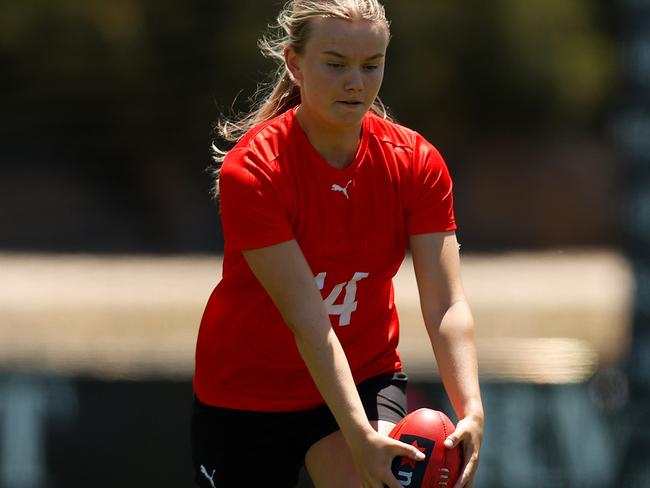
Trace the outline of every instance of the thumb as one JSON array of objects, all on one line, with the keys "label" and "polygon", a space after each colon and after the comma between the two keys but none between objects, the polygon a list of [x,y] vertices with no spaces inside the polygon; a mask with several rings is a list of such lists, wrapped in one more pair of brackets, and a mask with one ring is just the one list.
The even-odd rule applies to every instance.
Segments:
[{"label": "thumb", "polygon": [[444,443],[445,447],[449,448],[453,448],[457,446],[461,441],[462,437],[462,433],[457,429],[445,439]]}]

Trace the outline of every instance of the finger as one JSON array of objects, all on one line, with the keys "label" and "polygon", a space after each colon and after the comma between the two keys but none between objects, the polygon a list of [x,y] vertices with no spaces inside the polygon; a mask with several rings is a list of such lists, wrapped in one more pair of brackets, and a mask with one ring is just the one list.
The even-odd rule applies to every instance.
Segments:
[{"label": "finger", "polygon": [[475,471],[464,486],[463,488],[471,488],[473,487],[474,479],[476,473]]},{"label": "finger", "polygon": [[397,449],[395,454],[399,456],[404,456],[412,459],[416,461],[423,461],[426,457],[424,453],[416,448],[415,446],[404,443],[398,441],[396,445]]},{"label": "finger", "polygon": [[385,487],[392,488],[402,488],[402,485],[396,480],[384,480],[383,482],[383,486]]},{"label": "finger", "polygon": [[383,488],[383,483],[374,481],[372,480],[367,480],[363,482],[362,483],[362,488]]},{"label": "finger", "polygon": [[460,488],[464,487],[467,488],[471,487],[476,471],[478,467],[478,453],[476,452],[470,451],[471,454],[465,454],[465,461],[461,470],[461,474],[457,482],[454,486],[454,488]]},{"label": "finger", "polygon": [[389,472],[388,474],[383,481],[384,486],[386,486],[390,488],[402,488],[402,486],[398,480]]},{"label": "finger", "polygon": [[465,488],[472,488],[474,484],[474,480],[476,472],[475,471],[473,475],[472,475]]},{"label": "finger", "polygon": [[470,456],[464,455],[463,460],[458,478],[453,488],[463,488],[468,480],[467,472],[468,470]]},{"label": "finger", "polygon": [[472,488],[474,481],[478,468],[479,463],[479,459],[477,456],[476,459],[472,469],[471,475],[470,475],[468,483],[466,484],[466,488]]},{"label": "finger", "polygon": [[459,488],[462,486],[462,488],[472,488],[473,485],[474,487],[474,476],[472,476],[470,480],[464,485],[459,485],[458,483],[454,485],[454,488],[458,487]]},{"label": "finger", "polygon": [[[383,488],[387,486],[391,487],[389,488],[394,488],[392,485],[390,485],[382,480],[378,479],[376,480],[368,483],[362,486],[365,488]],[[395,488],[403,488],[399,484]]]}]

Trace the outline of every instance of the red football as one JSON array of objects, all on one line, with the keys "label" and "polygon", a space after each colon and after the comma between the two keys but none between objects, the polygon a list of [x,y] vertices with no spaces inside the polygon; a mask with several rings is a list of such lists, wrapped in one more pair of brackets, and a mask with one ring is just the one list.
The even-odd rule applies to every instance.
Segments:
[{"label": "red football", "polygon": [[425,408],[421,408],[409,414],[397,423],[389,435],[393,438],[416,447],[426,455],[426,460],[419,462],[414,461],[406,457],[396,457],[392,464],[392,472],[402,486],[407,486],[411,488],[453,488],[460,474],[461,462],[461,450],[459,445],[451,449],[444,446],[444,442],[448,435],[454,431],[455,427],[451,421],[443,412]]}]

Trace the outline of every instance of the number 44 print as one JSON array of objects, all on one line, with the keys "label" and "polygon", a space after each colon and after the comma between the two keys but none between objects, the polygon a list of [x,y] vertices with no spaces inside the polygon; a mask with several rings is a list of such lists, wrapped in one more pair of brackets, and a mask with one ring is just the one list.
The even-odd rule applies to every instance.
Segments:
[{"label": "number 44 print", "polygon": [[[330,293],[324,300],[326,310],[329,315],[339,315],[339,326],[346,326],[350,324],[351,319],[351,315],[357,308],[356,294],[357,288],[357,282],[367,277],[370,274],[363,272],[355,272],[351,280],[347,282],[336,284]],[[314,278],[319,289],[323,291],[327,272],[321,272]],[[343,302],[339,304],[335,304],[344,289],[345,289],[345,294],[343,298]]]}]

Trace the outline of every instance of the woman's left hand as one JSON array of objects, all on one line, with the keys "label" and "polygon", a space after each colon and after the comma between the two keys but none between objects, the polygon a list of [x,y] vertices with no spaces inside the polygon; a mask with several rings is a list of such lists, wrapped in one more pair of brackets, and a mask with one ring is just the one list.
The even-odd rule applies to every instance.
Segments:
[{"label": "woman's left hand", "polygon": [[463,464],[461,468],[461,472],[457,482],[453,488],[471,488],[479,463],[479,456],[480,448],[483,436],[483,427],[484,421],[482,416],[477,415],[475,416],[468,416],[458,421],[455,431],[446,438],[445,443],[445,447],[452,448],[461,443],[463,452]]}]

